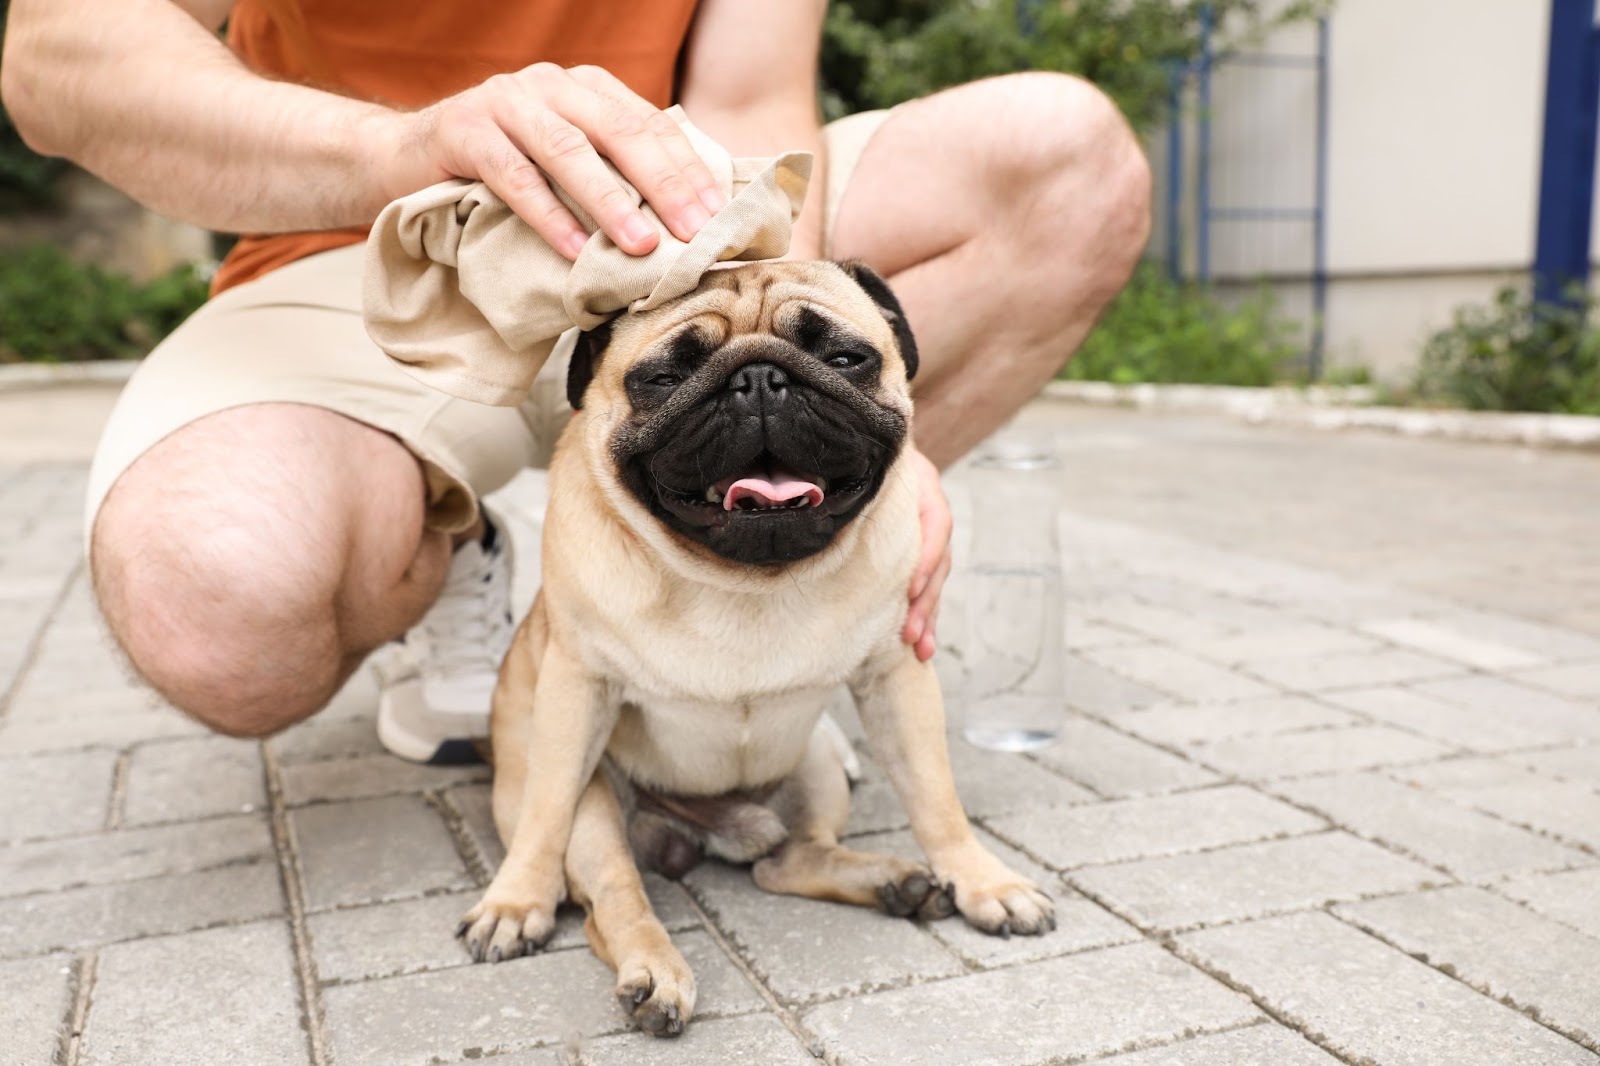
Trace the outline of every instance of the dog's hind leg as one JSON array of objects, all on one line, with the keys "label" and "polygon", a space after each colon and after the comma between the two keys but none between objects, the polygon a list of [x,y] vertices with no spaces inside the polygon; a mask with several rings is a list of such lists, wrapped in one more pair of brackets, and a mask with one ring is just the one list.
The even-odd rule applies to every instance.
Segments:
[{"label": "dog's hind leg", "polygon": [[803,763],[770,801],[791,831],[788,838],[773,854],[754,864],[755,882],[765,891],[881,908],[892,915],[933,919],[953,914],[954,904],[925,865],[902,857],[852,850],[837,843],[849,814],[849,786],[842,762],[831,738],[820,730],[813,735]]},{"label": "dog's hind leg", "polygon": [[695,978],[652,910],[628,842],[622,811],[605,771],[596,771],[578,802],[566,858],[566,873],[571,897],[586,909],[585,930],[594,952],[617,972],[616,994],[620,1004],[640,1028],[657,1036],[678,1035],[691,1016],[696,1002]]}]

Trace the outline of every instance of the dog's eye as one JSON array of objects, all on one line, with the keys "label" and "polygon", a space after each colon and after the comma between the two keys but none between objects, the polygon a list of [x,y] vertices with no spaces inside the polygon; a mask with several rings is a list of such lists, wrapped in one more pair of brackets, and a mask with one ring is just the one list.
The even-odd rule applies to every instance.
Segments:
[{"label": "dog's eye", "polygon": [[681,383],[682,378],[676,375],[668,373],[663,373],[649,379],[649,384],[660,387],[667,388],[673,387]]},{"label": "dog's eye", "polygon": [[856,366],[865,361],[865,357],[856,353],[845,351],[836,351],[827,355],[824,360],[826,365],[838,369],[846,369]]}]

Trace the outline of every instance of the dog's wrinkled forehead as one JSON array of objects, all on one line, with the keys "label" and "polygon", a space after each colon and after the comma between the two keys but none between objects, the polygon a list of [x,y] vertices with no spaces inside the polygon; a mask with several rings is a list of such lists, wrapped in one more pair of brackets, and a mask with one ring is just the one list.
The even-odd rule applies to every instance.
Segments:
[{"label": "dog's wrinkled forehead", "polygon": [[673,356],[686,369],[745,337],[776,337],[806,352],[819,353],[833,346],[868,346],[882,356],[884,365],[899,368],[891,376],[899,392],[916,371],[916,349],[899,304],[881,278],[862,264],[816,261],[749,264],[708,273],[695,291],[656,310],[624,315],[580,338],[569,374],[568,393],[573,406],[579,408],[592,381],[607,395],[623,397],[626,372],[641,362]]}]

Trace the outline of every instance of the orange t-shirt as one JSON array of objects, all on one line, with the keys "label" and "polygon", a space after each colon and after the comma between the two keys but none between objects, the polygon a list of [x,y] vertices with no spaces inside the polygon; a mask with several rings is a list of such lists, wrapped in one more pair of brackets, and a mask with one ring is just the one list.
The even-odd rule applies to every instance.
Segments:
[{"label": "orange t-shirt", "polygon": [[[663,109],[672,102],[677,62],[695,6],[695,0],[240,0],[230,15],[228,41],[249,68],[277,78],[310,83],[359,98],[404,107],[422,107],[477,84],[491,76],[546,60],[564,66],[591,64],[605,68],[648,101]],[[227,256],[211,285],[214,294],[310,254],[364,241],[366,228],[243,236]]]}]

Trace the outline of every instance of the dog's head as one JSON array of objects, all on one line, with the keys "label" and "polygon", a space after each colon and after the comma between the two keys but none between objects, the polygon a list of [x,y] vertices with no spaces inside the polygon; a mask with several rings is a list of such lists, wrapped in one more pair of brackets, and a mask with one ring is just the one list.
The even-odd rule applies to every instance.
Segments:
[{"label": "dog's head", "polygon": [[652,517],[686,541],[738,565],[776,566],[816,555],[871,503],[906,440],[910,417],[908,381],[917,369],[917,351],[902,310],[882,278],[860,263],[799,262],[757,264],[710,272],[694,292],[656,310],[627,314],[581,337],[571,360],[567,396],[586,415],[592,456]]}]

